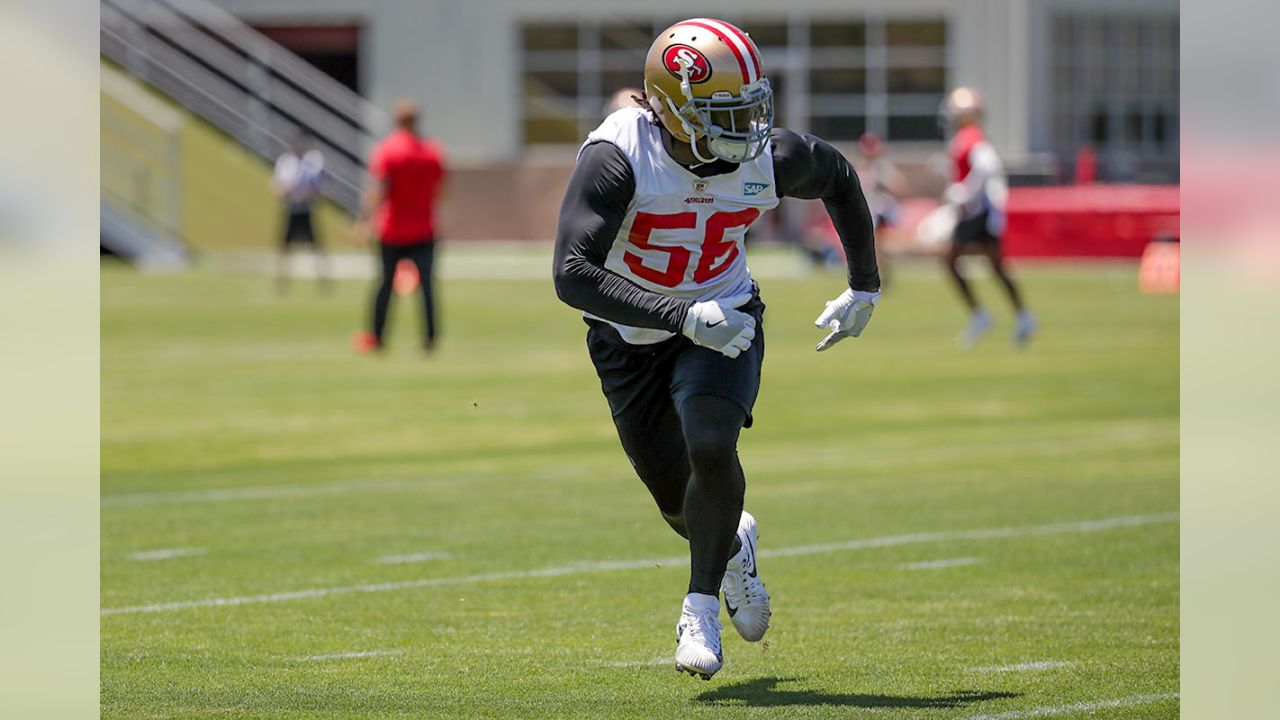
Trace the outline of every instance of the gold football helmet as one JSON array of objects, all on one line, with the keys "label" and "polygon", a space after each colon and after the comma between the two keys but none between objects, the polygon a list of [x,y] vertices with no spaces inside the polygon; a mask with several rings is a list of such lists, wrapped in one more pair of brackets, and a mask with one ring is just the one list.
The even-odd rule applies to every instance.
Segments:
[{"label": "gold football helmet", "polygon": [[939,115],[940,122],[945,130],[954,129],[980,121],[984,108],[982,97],[974,90],[968,87],[961,86],[954,89],[947,95],[940,108]]},{"label": "gold football helmet", "polygon": [[[647,54],[644,75],[644,89],[655,116],[676,139],[690,143],[694,154],[700,162],[712,162],[717,159],[740,163],[754,159],[764,151],[773,125],[773,95],[760,58],[760,52],[747,33],[728,23],[708,18],[696,18],[676,23],[660,33]],[[706,138],[706,150],[714,157],[705,157],[698,143]]]}]

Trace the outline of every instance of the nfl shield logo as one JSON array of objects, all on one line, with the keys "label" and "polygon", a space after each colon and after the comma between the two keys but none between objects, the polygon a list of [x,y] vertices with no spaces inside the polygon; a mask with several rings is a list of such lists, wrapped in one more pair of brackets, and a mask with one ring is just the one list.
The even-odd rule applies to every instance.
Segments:
[{"label": "nfl shield logo", "polygon": [[708,186],[708,182],[704,180],[693,180],[693,189],[695,193],[702,193],[706,192]]}]

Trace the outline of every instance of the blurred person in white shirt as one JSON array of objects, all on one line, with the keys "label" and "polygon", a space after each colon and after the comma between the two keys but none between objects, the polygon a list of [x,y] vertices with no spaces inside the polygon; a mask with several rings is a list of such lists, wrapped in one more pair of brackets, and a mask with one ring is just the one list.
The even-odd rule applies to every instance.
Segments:
[{"label": "blurred person in white shirt", "polygon": [[272,192],[282,201],[284,215],[280,251],[277,267],[277,287],[282,292],[287,291],[289,279],[288,267],[289,255],[295,246],[307,246],[316,258],[317,273],[322,291],[329,288],[328,264],[324,251],[316,236],[313,223],[313,206],[320,193],[320,189],[324,176],[324,157],[318,149],[312,148],[306,135],[299,135],[293,142],[290,149],[277,159],[271,181]]}]

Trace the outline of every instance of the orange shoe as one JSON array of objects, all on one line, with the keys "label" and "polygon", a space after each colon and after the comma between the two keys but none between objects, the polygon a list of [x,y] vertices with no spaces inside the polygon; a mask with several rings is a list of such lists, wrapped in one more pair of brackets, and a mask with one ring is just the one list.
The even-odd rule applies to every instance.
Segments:
[{"label": "orange shoe", "polygon": [[368,331],[358,331],[352,338],[351,344],[354,351],[361,353],[370,353],[377,352],[382,350],[382,344],[375,334]]}]

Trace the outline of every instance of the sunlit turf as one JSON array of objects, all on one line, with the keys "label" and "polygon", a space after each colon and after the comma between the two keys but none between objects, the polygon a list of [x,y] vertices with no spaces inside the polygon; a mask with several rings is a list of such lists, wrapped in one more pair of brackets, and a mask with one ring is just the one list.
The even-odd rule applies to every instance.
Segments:
[{"label": "sunlit turf", "polygon": [[[1170,516],[1126,528],[929,540],[762,558],[761,570],[776,604],[767,644],[747,644],[726,629],[726,668],[707,684],[672,671],[673,627],[687,579],[681,541],[666,528],[621,452],[582,342],[585,327],[545,281],[448,280],[442,289],[444,338],[438,354],[419,352],[417,306],[399,297],[389,351],[381,357],[357,356],[346,343],[366,312],[368,284],[342,281],[327,297],[305,282],[281,298],[264,277],[199,271],[146,276],[109,265],[102,285],[102,703],[108,718],[825,717],[961,718],[1084,704],[1099,718],[1176,718],[1178,679],[1178,527]],[[1020,276],[1044,329],[1025,352],[1008,346],[1009,312],[989,280],[978,286],[1001,322],[977,350],[960,353],[952,341],[965,319],[950,289],[926,267],[900,272],[864,336],[817,355],[812,319],[841,287],[838,275],[763,280],[768,350],[755,427],[744,432],[740,450],[764,551],[910,534],[1026,527],[1175,512],[1178,508],[1178,311],[1176,298],[1138,295],[1134,267],[1021,267]],[[145,612],[150,605],[358,587],[364,590]],[[620,570],[600,563],[651,560]],[[180,549],[171,558],[131,554]]]}]

